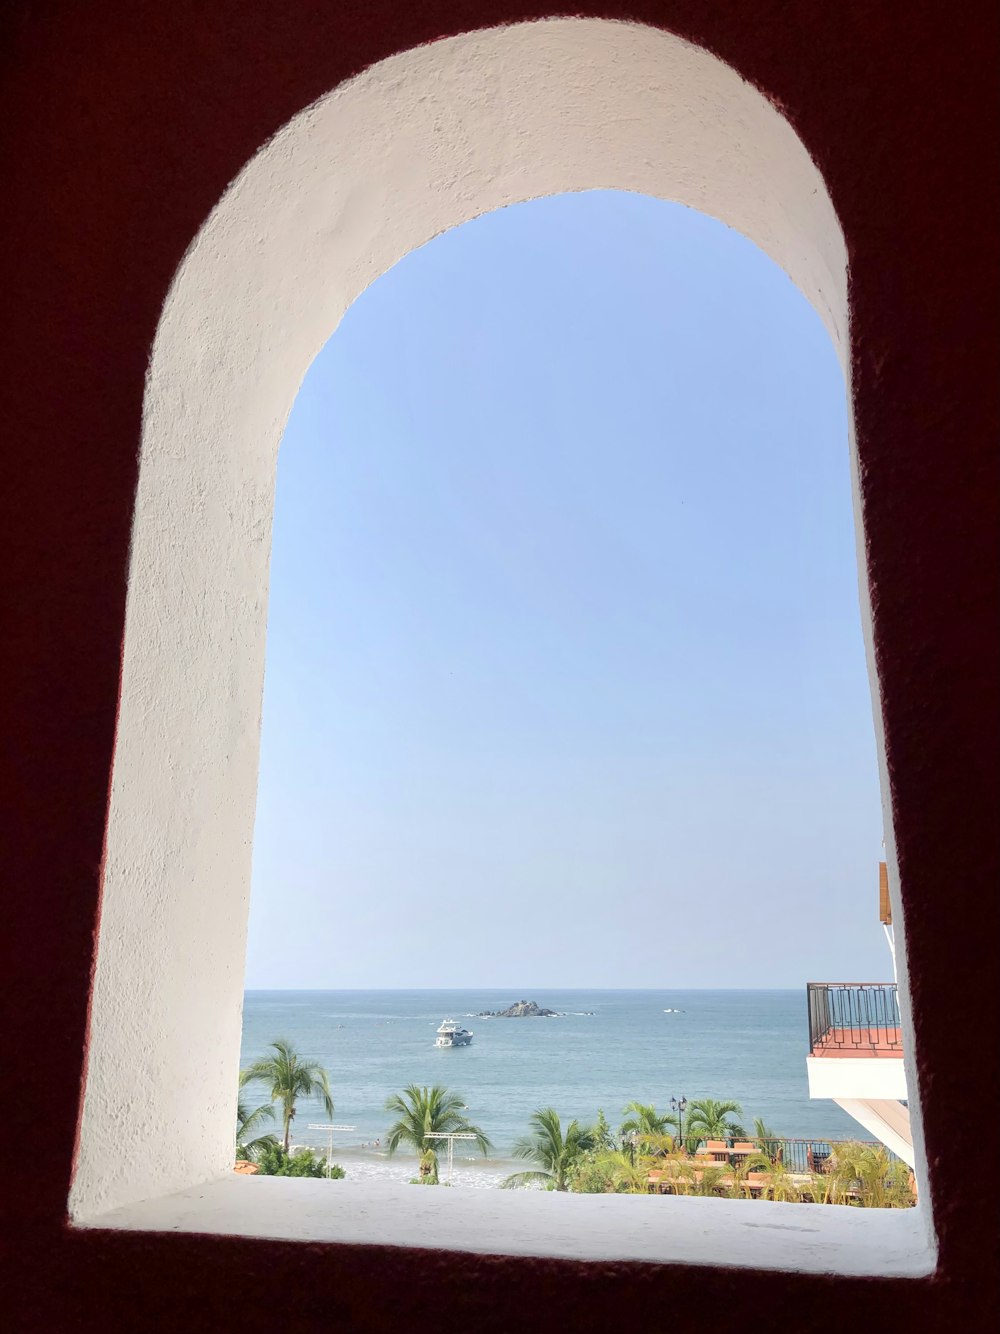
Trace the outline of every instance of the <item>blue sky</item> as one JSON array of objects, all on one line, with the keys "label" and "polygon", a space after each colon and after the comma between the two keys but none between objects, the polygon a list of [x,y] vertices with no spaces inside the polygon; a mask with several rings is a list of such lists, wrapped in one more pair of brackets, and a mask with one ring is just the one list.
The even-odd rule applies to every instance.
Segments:
[{"label": "blue sky", "polygon": [[361,296],[313,364],[294,405],[279,458],[247,983],[251,987],[646,987],[797,986],[808,980],[879,979],[891,973],[875,910],[882,828],[870,699],[860,631],[843,378],[820,319],[782,271],[741,235],[691,210],[641,196],[599,192],[546,199],[482,217],[412,253]]}]

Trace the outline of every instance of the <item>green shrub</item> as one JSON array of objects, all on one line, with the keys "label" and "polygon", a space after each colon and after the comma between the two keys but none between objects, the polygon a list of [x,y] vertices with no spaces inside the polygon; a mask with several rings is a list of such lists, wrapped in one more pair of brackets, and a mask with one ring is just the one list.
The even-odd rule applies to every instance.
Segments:
[{"label": "green shrub", "polygon": [[300,1150],[294,1153],[287,1153],[280,1144],[267,1145],[262,1151],[258,1160],[260,1174],[287,1177],[342,1179],[347,1175],[341,1166],[333,1164],[328,1167],[326,1158],[309,1149]]}]

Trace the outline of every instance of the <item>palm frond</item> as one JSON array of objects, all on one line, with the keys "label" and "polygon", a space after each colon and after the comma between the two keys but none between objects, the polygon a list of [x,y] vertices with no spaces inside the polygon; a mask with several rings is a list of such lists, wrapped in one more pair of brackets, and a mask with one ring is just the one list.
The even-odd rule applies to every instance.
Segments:
[{"label": "palm frond", "polygon": [[528,1170],[512,1174],[502,1180],[501,1189],[514,1189],[523,1187],[537,1182],[551,1185],[554,1179],[550,1173],[539,1170]]},{"label": "palm frond", "polygon": [[242,1139],[256,1131],[263,1123],[274,1119],[274,1109],[272,1104],[263,1104],[250,1110],[244,1103],[237,1103],[238,1136]]}]

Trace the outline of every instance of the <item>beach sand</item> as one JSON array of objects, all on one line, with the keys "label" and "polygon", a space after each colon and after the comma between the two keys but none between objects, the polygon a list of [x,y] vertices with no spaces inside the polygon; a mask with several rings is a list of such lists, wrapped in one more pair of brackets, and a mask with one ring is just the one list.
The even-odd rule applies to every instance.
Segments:
[{"label": "beach sand", "polygon": [[[417,1176],[419,1159],[413,1154],[400,1152],[390,1158],[383,1149],[365,1148],[361,1146],[340,1147],[335,1144],[331,1161],[343,1167],[349,1180],[391,1180],[407,1183]],[[456,1157],[451,1181],[454,1187],[498,1188],[505,1177],[530,1165],[505,1159],[473,1159]],[[442,1184],[448,1179],[447,1154],[440,1155],[439,1173]],[[297,1144],[293,1141],[292,1148],[309,1147],[326,1156],[326,1146],[319,1143]]]}]

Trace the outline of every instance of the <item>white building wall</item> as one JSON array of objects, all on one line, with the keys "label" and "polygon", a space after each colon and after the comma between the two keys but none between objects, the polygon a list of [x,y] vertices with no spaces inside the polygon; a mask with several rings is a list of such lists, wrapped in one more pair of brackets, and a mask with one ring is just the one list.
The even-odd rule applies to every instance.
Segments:
[{"label": "white building wall", "polygon": [[896,1058],[810,1057],[806,1058],[809,1093],[811,1099],[907,1100],[908,1094],[902,1056]]}]

